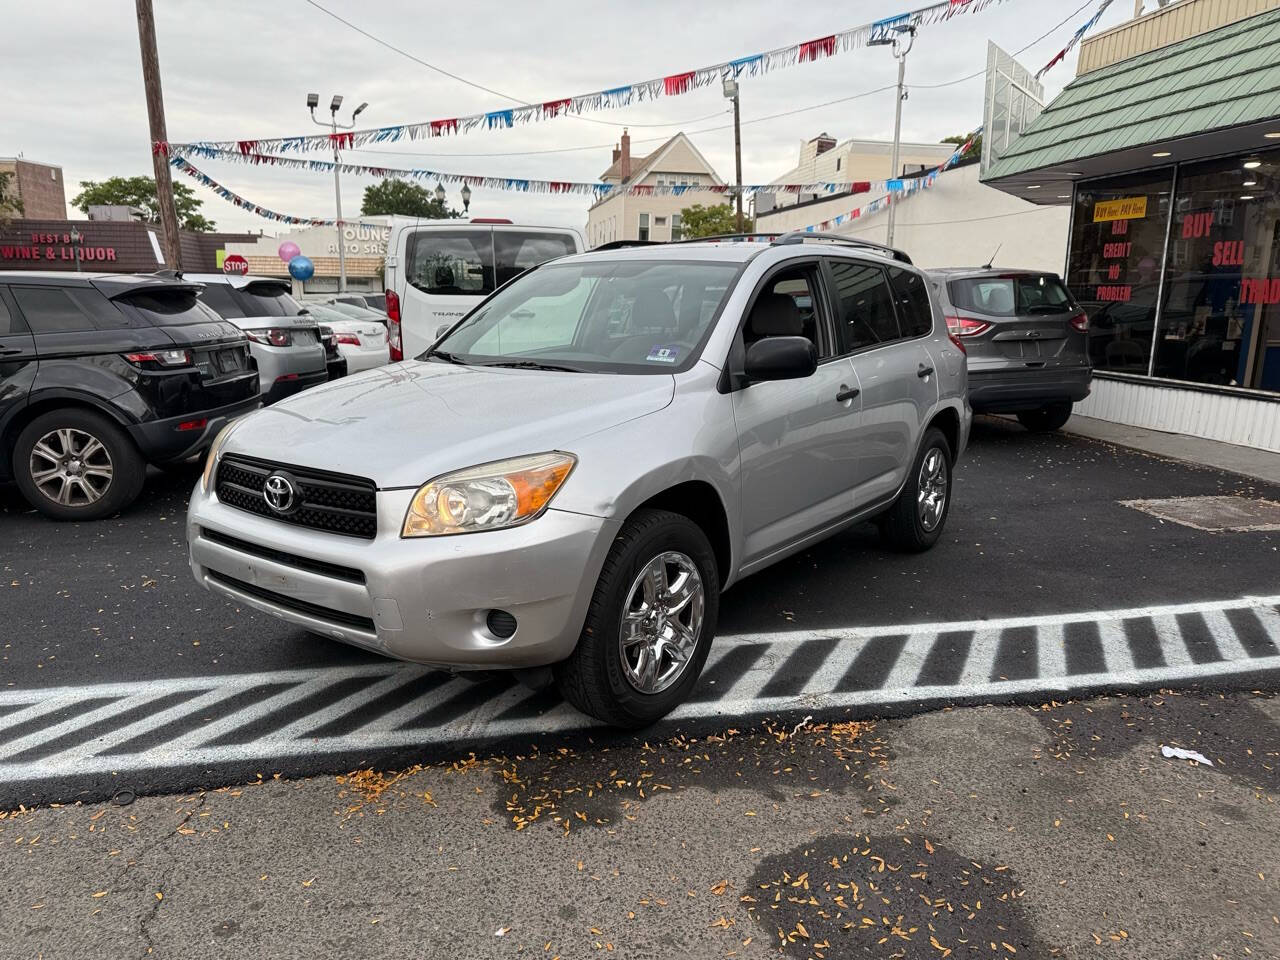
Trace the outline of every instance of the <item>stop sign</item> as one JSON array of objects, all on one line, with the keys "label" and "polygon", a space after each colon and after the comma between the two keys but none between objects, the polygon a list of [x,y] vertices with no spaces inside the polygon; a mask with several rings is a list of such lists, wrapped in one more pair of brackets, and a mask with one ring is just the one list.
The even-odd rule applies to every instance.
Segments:
[{"label": "stop sign", "polygon": [[243,275],[248,272],[249,265],[246,258],[237,254],[232,254],[225,257],[222,268],[223,273]]}]

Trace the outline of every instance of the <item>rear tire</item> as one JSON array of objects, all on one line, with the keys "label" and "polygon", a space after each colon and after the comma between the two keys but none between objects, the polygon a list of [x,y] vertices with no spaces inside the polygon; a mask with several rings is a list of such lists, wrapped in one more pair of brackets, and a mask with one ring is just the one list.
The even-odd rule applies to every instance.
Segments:
[{"label": "rear tire", "polygon": [[120,427],[103,415],[85,409],[69,408],[39,415],[18,434],[13,455],[14,478],[23,495],[34,508],[52,519],[74,521],[98,520],[113,515],[133,502],[141,491],[145,478],[145,462],[136,447]]},{"label": "rear tire", "polygon": [[931,548],[941,536],[950,509],[952,480],[952,454],[945,435],[935,427],[926,431],[910,472],[898,497],[891,508],[880,518],[879,525],[882,538],[887,545],[902,552],[922,552]]},{"label": "rear tire", "polygon": [[686,699],[695,686],[708,653],[717,622],[720,579],[713,549],[701,528],[681,514],[645,508],[624,523],[605,560],[577,646],[570,658],[553,668],[562,696],[581,711],[614,726],[635,729],[652,724]]},{"label": "rear tire", "polygon": [[1031,432],[1050,432],[1058,430],[1065,425],[1072,415],[1073,404],[1069,402],[1061,402],[1049,404],[1035,410],[1021,412],[1017,414],[1018,421]]}]

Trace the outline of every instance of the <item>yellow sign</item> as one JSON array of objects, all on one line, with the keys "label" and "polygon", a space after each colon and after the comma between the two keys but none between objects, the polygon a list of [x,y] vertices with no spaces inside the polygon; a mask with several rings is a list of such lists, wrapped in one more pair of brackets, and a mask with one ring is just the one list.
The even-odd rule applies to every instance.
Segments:
[{"label": "yellow sign", "polygon": [[1095,202],[1093,219],[1094,223],[1120,220],[1141,219],[1146,217],[1147,207],[1147,196],[1141,196]]}]

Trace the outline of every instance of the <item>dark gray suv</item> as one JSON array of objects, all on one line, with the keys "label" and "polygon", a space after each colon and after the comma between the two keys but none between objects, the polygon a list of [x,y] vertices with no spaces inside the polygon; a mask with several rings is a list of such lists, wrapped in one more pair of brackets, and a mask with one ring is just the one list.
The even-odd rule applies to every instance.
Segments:
[{"label": "dark gray suv", "polygon": [[942,269],[929,271],[946,316],[949,332],[967,352],[969,401],[975,413],[1014,413],[1026,428],[1038,431],[1058,430],[1069,420],[1073,404],[1089,396],[1092,373],[1087,351],[1088,316],[1055,273],[987,267]]}]

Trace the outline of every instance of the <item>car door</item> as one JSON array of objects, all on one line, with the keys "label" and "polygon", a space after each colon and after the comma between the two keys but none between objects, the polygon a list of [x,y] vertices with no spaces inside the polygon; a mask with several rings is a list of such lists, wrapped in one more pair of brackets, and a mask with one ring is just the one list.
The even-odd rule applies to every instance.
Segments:
[{"label": "car door", "polygon": [[[855,429],[860,410],[857,381],[850,360],[836,357],[821,270],[817,259],[778,267],[758,286],[733,352],[739,368],[748,345],[761,337],[793,333],[813,339],[820,359],[815,374],[801,379],[752,383],[734,392],[733,403],[741,460],[740,482],[744,567],[749,567],[789,545],[850,515],[853,506],[851,491],[857,456]],[[766,301],[784,302],[775,298],[788,298],[798,316],[795,329],[763,321]]]},{"label": "car door", "polygon": [[37,362],[34,339],[21,317],[11,304],[6,286],[0,286],[0,434],[8,420],[25,405],[37,372]]},{"label": "car door", "polygon": [[[850,358],[861,392],[861,413],[853,429],[858,456],[853,466],[853,502],[858,509],[891,499],[897,492],[914,457],[924,423],[938,397],[937,376],[926,343],[932,315],[920,320],[910,299],[922,295],[927,308],[928,296],[923,279],[918,274],[869,260],[840,257],[824,258],[837,311],[836,333],[839,351]],[[900,291],[889,284],[891,271]],[[921,334],[921,323],[928,325]]]}]

